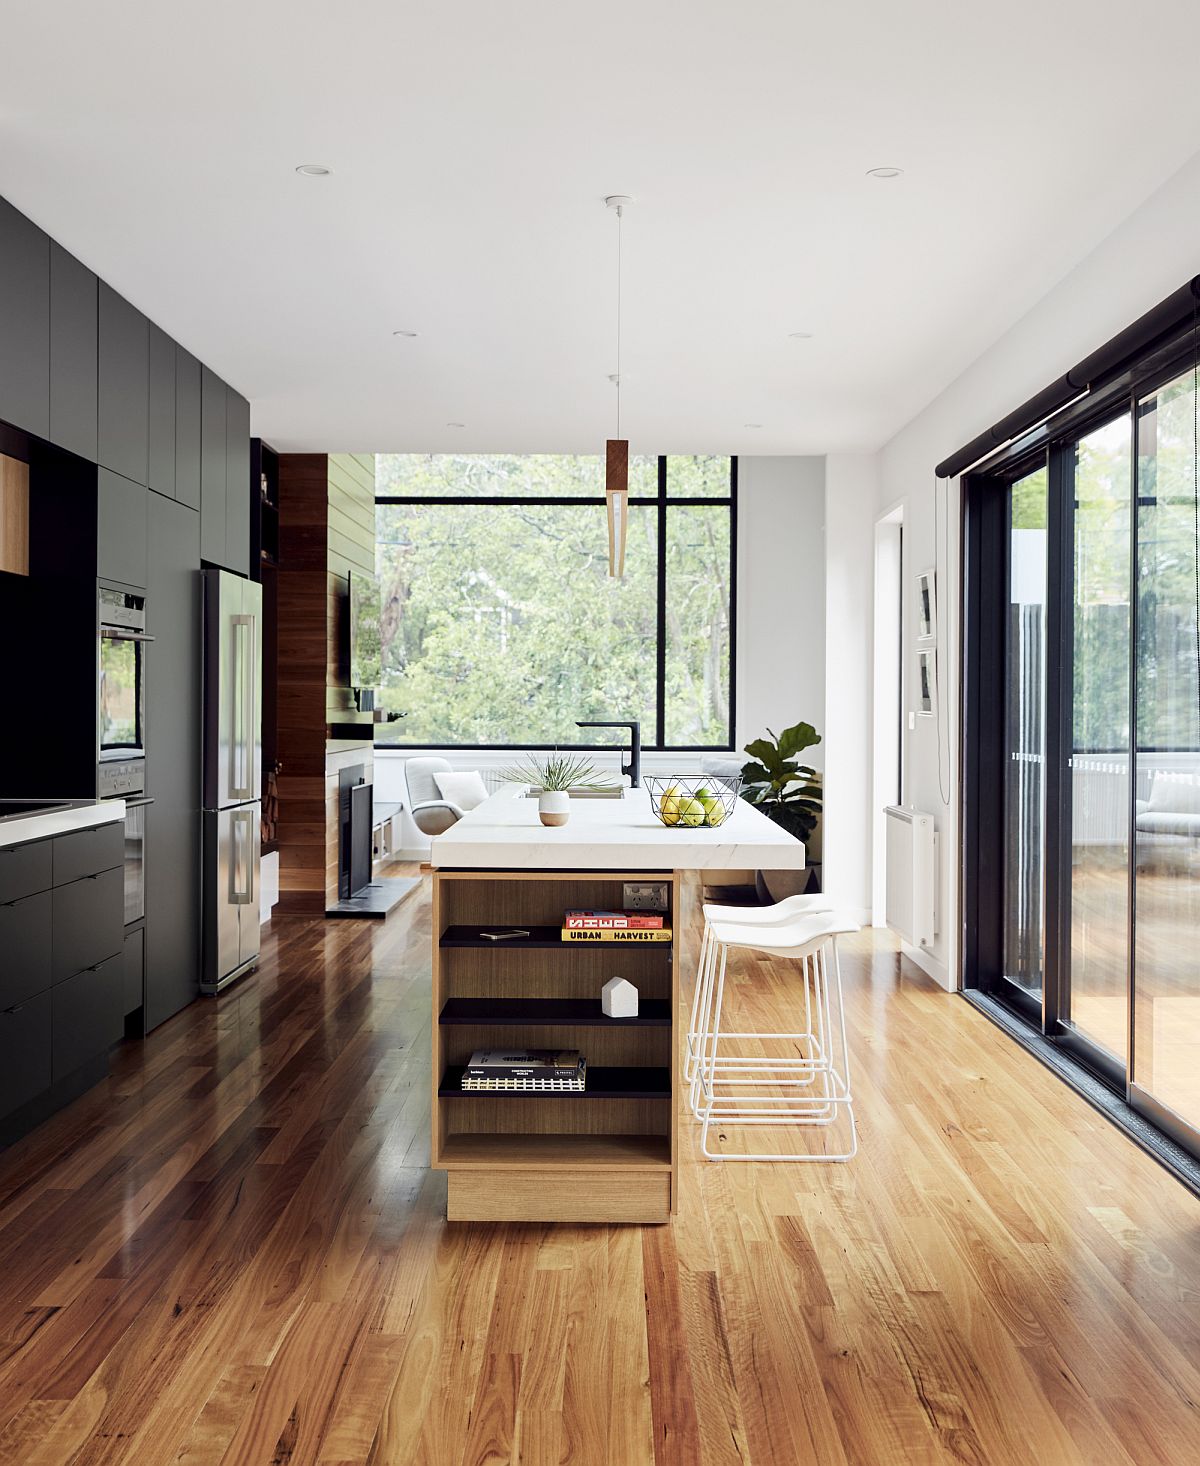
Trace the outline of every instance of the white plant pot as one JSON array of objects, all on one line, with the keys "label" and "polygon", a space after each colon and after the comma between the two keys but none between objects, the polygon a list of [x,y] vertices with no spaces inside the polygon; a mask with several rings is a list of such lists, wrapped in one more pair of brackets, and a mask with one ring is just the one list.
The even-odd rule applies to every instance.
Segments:
[{"label": "white plant pot", "polygon": [[569,794],[564,791],[544,791],[539,795],[538,806],[540,820],[544,826],[555,827],[565,825],[568,821],[570,812],[569,805]]}]

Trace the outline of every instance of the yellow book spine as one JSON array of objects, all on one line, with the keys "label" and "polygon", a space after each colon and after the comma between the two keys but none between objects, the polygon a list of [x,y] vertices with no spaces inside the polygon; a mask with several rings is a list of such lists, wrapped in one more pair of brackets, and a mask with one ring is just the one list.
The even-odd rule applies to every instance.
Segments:
[{"label": "yellow book spine", "polygon": [[667,928],[633,929],[613,929],[585,930],[562,928],[562,938],[563,942],[671,942],[673,933]]}]

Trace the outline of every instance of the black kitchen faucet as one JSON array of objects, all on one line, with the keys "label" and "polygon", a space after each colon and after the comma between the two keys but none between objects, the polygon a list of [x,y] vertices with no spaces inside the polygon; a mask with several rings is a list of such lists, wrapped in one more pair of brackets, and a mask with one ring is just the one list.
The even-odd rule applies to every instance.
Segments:
[{"label": "black kitchen faucet", "polygon": [[630,761],[628,765],[622,762],[620,769],[622,775],[628,774],[630,778],[630,787],[635,788],[640,787],[641,746],[640,721],[576,721],[579,728],[607,728],[628,729],[630,733]]}]

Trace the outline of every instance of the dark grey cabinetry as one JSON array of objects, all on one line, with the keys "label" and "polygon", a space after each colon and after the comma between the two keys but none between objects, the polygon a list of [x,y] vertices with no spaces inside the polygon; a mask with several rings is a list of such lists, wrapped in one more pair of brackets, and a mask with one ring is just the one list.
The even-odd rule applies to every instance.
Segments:
[{"label": "dark grey cabinetry", "polygon": [[98,464],[142,485],[148,481],[149,389],[149,324],[145,316],[101,280],[98,289]]},{"label": "dark grey cabinetry", "polygon": [[98,385],[97,381],[98,283],[96,275],[52,240],[50,244],[50,336],[49,357],[50,379],[49,435],[52,442],[94,463],[97,453]]},{"label": "dark grey cabinetry", "polygon": [[4,200],[0,200],[0,419],[42,437],[48,436],[50,413],[50,241],[48,236]]},{"label": "dark grey cabinetry", "polygon": [[204,560],[216,565],[225,565],[227,554],[227,493],[228,471],[227,418],[228,390],[225,383],[207,368],[203,366],[201,377],[201,524],[200,553]]},{"label": "dark grey cabinetry", "polygon": [[52,1052],[51,1077],[55,1083],[67,1077],[99,1055],[105,1052],[122,1038],[124,1029],[122,964],[121,955],[115,955],[53,987],[51,1020]]},{"label": "dark grey cabinetry", "polygon": [[146,763],[147,789],[155,796],[146,824],[145,1025],[149,1031],[197,997],[199,980],[200,830],[199,826],[201,738],[200,515],[181,504],[151,494],[149,510],[150,550],[147,604],[155,641],[148,655],[147,715],[150,732]]},{"label": "dark grey cabinetry", "polygon": [[121,953],[123,946],[123,870],[118,868],[89,876],[54,890],[53,897],[54,928],[52,974],[56,983]]},{"label": "dark grey cabinetry", "polygon": [[124,1023],[123,826],[109,823],[20,846],[0,848],[0,1069],[0,1120],[75,1075],[72,1088],[95,1081],[95,1066],[122,1035]]},{"label": "dark grey cabinetry", "polygon": [[201,505],[201,365],[194,356],[177,346],[176,351],[176,460],[175,498],[197,511]]},{"label": "dark grey cabinetry", "polygon": [[148,537],[147,514],[148,489],[102,467],[98,476],[97,573],[101,579],[112,580],[134,587],[145,588],[147,581]]},{"label": "dark grey cabinetry", "polygon": [[51,1081],[51,991],[46,991],[0,1011],[0,1119],[49,1088]]},{"label": "dark grey cabinetry", "polygon": [[132,1015],[144,1006],[144,928],[137,927],[126,931],[124,940],[122,981],[123,995],[123,1011],[126,1016]]},{"label": "dark grey cabinetry", "polygon": [[242,575],[250,575],[250,404],[241,395],[229,388],[227,399],[226,439],[227,445],[226,527],[226,567]]},{"label": "dark grey cabinetry", "polygon": [[51,982],[51,950],[52,910],[51,893],[46,890],[0,906],[0,952],[4,953],[0,966],[0,1010],[21,1002],[48,987]]},{"label": "dark grey cabinetry", "polygon": [[149,329],[149,409],[148,486],[155,491],[173,498],[176,494],[176,344],[160,329],[151,323]]}]

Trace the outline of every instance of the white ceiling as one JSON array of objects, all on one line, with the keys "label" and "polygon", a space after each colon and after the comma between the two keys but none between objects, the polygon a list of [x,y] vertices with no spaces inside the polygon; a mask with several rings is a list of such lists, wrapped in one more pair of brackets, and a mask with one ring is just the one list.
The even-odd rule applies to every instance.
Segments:
[{"label": "white ceiling", "polygon": [[[6,69],[0,96],[0,191],[251,399],[254,429],[283,449],[596,451],[613,428],[615,221],[602,202],[613,191],[637,197],[625,223],[624,426],[634,451],[807,452],[878,447],[1200,147],[1200,90],[1194,85],[1200,11],[1194,0],[1162,0],[1140,16],[1123,0],[866,1],[728,0],[425,0],[202,0],[4,5]],[[293,171],[310,160],[331,165],[334,176],[313,181]],[[884,163],[907,170],[892,184],[864,176]]]}]

